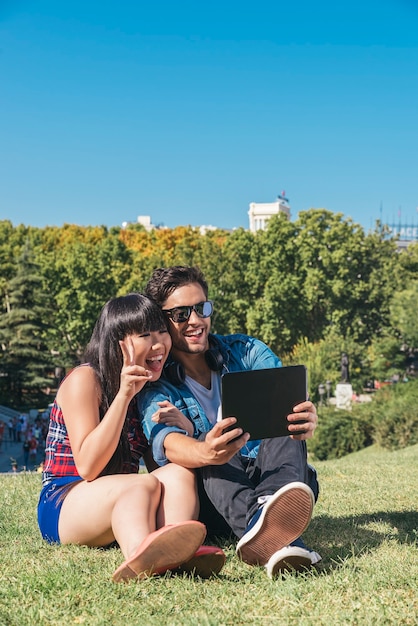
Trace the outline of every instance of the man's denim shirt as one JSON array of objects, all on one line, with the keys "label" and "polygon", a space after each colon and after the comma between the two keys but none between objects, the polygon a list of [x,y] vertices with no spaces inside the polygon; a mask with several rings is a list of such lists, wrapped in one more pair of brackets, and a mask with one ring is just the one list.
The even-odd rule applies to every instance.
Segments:
[{"label": "man's denim shirt", "polygon": [[[138,395],[138,406],[145,435],[152,446],[152,450],[155,461],[161,466],[169,462],[165,454],[164,445],[164,439],[171,432],[178,432],[187,435],[186,431],[174,426],[158,424],[152,421],[152,416],[160,407],[156,403],[167,400],[177,407],[194,425],[194,438],[203,439],[205,435],[212,427],[200,405],[186,384],[174,385],[162,376],[156,383],[148,383]],[[210,335],[210,347],[220,349],[224,362],[221,375],[228,372],[273,368],[282,366],[281,360],[261,341],[243,334],[227,335]],[[240,453],[246,456],[256,457],[258,451],[259,441],[248,441]]]}]

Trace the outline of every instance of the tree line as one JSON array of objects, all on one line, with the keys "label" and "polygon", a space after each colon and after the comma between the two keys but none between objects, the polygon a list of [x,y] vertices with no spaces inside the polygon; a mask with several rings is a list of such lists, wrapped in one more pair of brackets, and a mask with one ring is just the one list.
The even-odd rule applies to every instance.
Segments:
[{"label": "tree line", "polygon": [[284,364],[305,363],[308,367],[311,397],[316,398],[318,383],[328,380],[335,384],[339,380],[341,352],[348,352],[350,359],[350,377],[354,387],[360,391],[368,379],[384,379],[404,370],[418,345],[418,331],[415,321],[418,299],[418,245],[414,244],[402,251],[397,250],[396,242],[379,222],[369,233],[349,218],[323,209],[312,209],[300,213],[294,222],[279,215],[271,218],[265,231],[252,233],[242,228],[230,231],[220,229],[201,234],[199,229],[188,226],[147,231],[139,224],[118,227],[65,225],[61,227],[14,226],[8,219],[0,222],[0,403],[19,408],[44,403],[64,372],[79,362],[101,307],[110,297],[143,290],[153,268],[176,264],[198,265],[206,276],[215,305],[212,328],[217,333],[243,332],[262,338],[282,359]]}]

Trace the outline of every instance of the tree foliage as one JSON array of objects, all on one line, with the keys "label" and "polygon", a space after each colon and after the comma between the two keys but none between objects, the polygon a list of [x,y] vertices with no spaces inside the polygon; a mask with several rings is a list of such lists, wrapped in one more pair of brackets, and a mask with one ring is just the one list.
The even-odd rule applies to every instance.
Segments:
[{"label": "tree foliage", "polygon": [[418,349],[418,327],[416,317],[418,309],[418,279],[410,282],[409,286],[405,289],[394,294],[390,304],[391,324],[397,331],[403,342],[411,349]]},{"label": "tree foliage", "polygon": [[417,345],[413,311],[417,305],[418,246],[412,246],[400,254],[383,228],[378,225],[375,230],[366,234],[361,227],[343,216],[324,209],[302,211],[293,223],[280,215],[271,218],[265,231],[252,233],[242,228],[230,232],[219,229],[204,233],[190,226],[147,231],[142,225],[130,225],[126,228],[86,227],[67,224],[60,228],[13,227],[10,221],[0,221],[0,291],[4,317],[12,291],[19,292],[11,281],[17,276],[22,251],[29,245],[36,268],[37,287],[33,286],[34,305],[46,327],[41,338],[58,366],[70,367],[79,361],[101,307],[112,296],[143,289],[154,268],[175,264],[195,264],[200,266],[209,283],[210,296],[216,304],[211,328],[218,333],[246,332],[262,339],[288,363],[298,358],[309,361],[314,394],[318,381],[338,380],[341,352],[348,351],[353,382],[361,388],[365,379],[377,373],[383,375],[384,364],[390,361],[392,368],[397,368],[400,361],[393,345]]},{"label": "tree foliage", "polygon": [[46,300],[37,265],[34,261],[28,245],[17,260],[16,273],[5,286],[4,301],[5,307],[0,316],[0,337],[1,353],[0,366],[2,375],[0,389],[1,402],[14,406],[29,406],[34,402],[45,401],[45,390],[51,383],[51,356],[47,346],[47,337],[48,331],[46,311]]}]

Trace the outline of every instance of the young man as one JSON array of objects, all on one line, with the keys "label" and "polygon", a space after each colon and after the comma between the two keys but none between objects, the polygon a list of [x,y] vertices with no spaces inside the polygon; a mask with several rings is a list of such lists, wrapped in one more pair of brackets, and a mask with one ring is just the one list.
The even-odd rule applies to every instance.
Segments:
[{"label": "young man", "polygon": [[[214,508],[222,517],[238,538],[237,554],[246,563],[266,566],[268,575],[272,577],[287,569],[297,570],[311,567],[321,559],[317,553],[307,548],[300,537],[310,522],[313,506],[319,493],[315,470],[307,464],[306,440],[312,436],[317,424],[316,408],[309,400],[299,404],[288,417],[290,435],[261,441],[250,441],[250,433],[243,433],[241,429],[223,430],[237,422],[233,416],[219,422],[220,396],[220,377],[226,372],[282,367],[280,359],[261,341],[243,334],[224,336],[210,334],[212,302],[208,300],[208,287],[203,275],[197,267],[176,266],[155,270],[145,291],[165,311],[172,341],[171,358],[164,376],[144,389],[139,400],[145,434],[151,443],[154,457],[159,466],[172,461],[188,468],[198,468],[205,492]],[[179,428],[179,411],[183,417]],[[205,519],[206,524],[211,528],[210,520]]]}]

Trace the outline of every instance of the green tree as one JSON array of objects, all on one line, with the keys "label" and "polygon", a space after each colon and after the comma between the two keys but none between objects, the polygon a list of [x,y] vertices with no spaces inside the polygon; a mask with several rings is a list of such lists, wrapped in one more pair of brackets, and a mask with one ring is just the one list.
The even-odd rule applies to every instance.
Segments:
[{"label": "green tree", "polygon": [[299,341],[291,353],[286,359],[285,364],[303,364],[307,367],[309,391],[310,398],[315,402],[319,402],[319,384],[325,384],[328,380],[331,384],[331,394],[335,395],[335,387],[341,380],[341,357],[343,352],[347,353],[349,358],[350,382],[357,393],[361,393],[367,380],[370,376],[369,365],[366,352],[363,344],[358,344],[349,337],[343,338],[335,328],[331,327],[325,337],[315,343],[310,342],[305,338]]},{"label": "green tree", "polygon": [[321,209],[301,212],[296,224],[300,232],[295,243],[300,251],[301,271],[303,290],[301,296],[306,302],[308,310],[304,335],[311,341],[316,341],[324,336],[328,326],[333,325],[343,337],[349,337],[360,343],[369,343],[374,334],[381,332],[388,323],[389,315],[389,301],[396,287],[396,269],[398,261],[395,243],[387,238],[385,232],[377,228],[373,233],[366,235],[361,227],[350,219],[344,219],[342,215]]},{"label": "green tree", "polygon": [[207,256],[206,261],[201,263],[201,267],[205,274],[209,284],[210,296],[215,302],[215,312],[213,326],[214,331],[221,334],[236,333],[248,333],[248,313],[251,302],[251,294],[247,279],[247,268],[256,246],[255,238],[253,234],[241,228],[217,239],[219,248],[214,247]]},{"label": "green tree", "polygon": [[383,381],[391,379],[393,375],[397,375],[404,371],[406,367],[405,358],[405,352],[402,351],[402,344],[399,338],[390,327],[381,334],[374,337],[371,343],[367,348],[367,356],[370,367],[371,379],[379,381]]},{"label": "green tree", "polygon": [[418,309],[418,279],[410,282],[409,286],[405,289],[394,294],[390,305],[390,316],[391,325],[395,328],[399,335],[402,343],[407,345],[410,350],[418,349],[418,327],[416,317]]},{"label": "green tree", "polygon": [[3,403],[19,408],[34,406],[38,403],[45,403],[48,399],[45,391],[53,382],[51,375],[51,355],[48,349],[46,340],[48,329],[44,315],[46,305],[42,282],[39,273],[39,268],[34,261],[29,246],[26,246],[18,260],[16,274],[9,282],[3,297],[3,311],[0,316],[0,343],[1,347],[0,368],[1,372],[0,393]]},{"label": "green tree", "polygon": [[266,231],[257,231],[255,238],[255,244],[251,252],[250,260],[246,265],[246,280],[251,299],[247,315],[247,325],[249,333],[257,336],[281,356],[289,352],[303,334],[306,315],[306,303],[301,296],[302,289],[301,280],[299,250],[295,244],[298,234],[295,224],[287,220],[283,215],[270,218]]},{"label": "green tree", "polygon": [[22,248],[28,239],[28,235],[29,229],[22,225],[16,227],[8,220],[2,220],[0,223],[0,293],[4,295],[6,291],[8,282],[14,275],[16,271],[16,260],[21,253]]},{"label": "green tree", "polygon": [[61,229],[55,228],[46,228],[38,245],[38,257],[44,282],[49,294],[49,305],[52,330],[49,336],[51,350],[55,355],[55,365],[70,367],[78,363],[88,340],[100,309],[109,298],[128,292],[132,271],[132,253],[120,239],[120,230],[113,228],[110,232],[104,227],[74,227],[66,226]]},{"label": "green tree", "polygon": [[406,249],[402,250],[399,254],[399,272],[402,282],[404,287],[411,279],[415,279],[418,274],[418,243],[411,243]]},{"label": "green tree", "polygon": [[318,390],[320,384],[324,384],[329,380],[331,384],[331,390],[335,390],[335,386],[340,380],[340,361],[341,357],[340,342],[335,342],[336,337],[330,337],[315,343],[309,343],[306,339],[302,339],[294,348],[289,358],[285,363],[290,365],[303,364],[307,367],[309,396],[314,402],[318,402],[320,398]]},{"label": "green tree", "polygon": [[58,285],[52,290],[56,309],[55,319],[57,335],[56,339],[57,343],[56,348],[66,363],[72,360],[76,362],[80,358],[89,339],[96,319],[104,303],[112,297],[117,296],[118,286],[111,270],[114,259],[108,248],[108,243],[102,241],[95,246],[81,242],[75,244],[65,250],[65,254],[56,262],[56,271],[59,278]]}]

